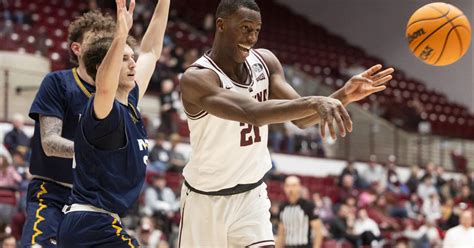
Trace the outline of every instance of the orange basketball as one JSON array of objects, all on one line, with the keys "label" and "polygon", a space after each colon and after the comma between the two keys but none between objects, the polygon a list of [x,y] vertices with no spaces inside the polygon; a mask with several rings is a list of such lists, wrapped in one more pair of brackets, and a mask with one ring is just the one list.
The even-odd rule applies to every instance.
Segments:
[{"label": "orange basketball", "polygon": [[438,2],[425,5],[416,11],[411,17],[408,22],[406,30],[406,38],[408,39],[409,47],[412,53],[424,62],[431,65],[440,66],[448,65],[453,63],[460,59],[467,51],[470,45],[471,37],[471,27],[468,19],[459,9],[452,5],[444,3]]}]

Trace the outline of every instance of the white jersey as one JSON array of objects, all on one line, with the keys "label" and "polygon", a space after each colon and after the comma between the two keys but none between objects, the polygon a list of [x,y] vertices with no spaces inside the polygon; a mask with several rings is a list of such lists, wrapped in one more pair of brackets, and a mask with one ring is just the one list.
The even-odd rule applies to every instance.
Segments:
[{"label": "white jersey", "polygon": [[[208,113],[203,110],[196,114],[187,113],[192,151],[190,159],[183,172],[185,179],[190,186],[201,191],[211,192],[234,187],[239,184],[250,184],[258,182],[271,168],[271,160],[267,146],[268,138],[268,126],[255,127],[249,124],[223,119]],[[219,76],[221,88],[250,96],[261,102],[269,99],[269,71],[262,58],[255,50],[251,50],[246,60],[245,65],[249,73],[248,84],[244,85],[233,81],[222,71],[210,57],[206,54],[196,61],[192,66],[200,68],[206,68],[215,72]]]}]

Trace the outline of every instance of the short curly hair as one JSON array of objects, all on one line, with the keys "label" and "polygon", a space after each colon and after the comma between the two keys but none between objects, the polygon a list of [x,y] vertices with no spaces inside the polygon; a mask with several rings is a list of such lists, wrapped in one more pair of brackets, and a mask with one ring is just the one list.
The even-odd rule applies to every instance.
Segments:
[{"label": "short curly hair", "polygon": [[[113,39],[113,34],[107,34],[105,35],[97,36],[93,38],[89,41],[87,43],[84,47],[83,58],[86,69],[87,74],[92,77],[94,81],[96,80],[97,68],[102,62],[108,51],[112,43]],[[134,50],[136,49],[137,45],[136,41],[133,37],[129,36],[127,38],[127,44]]]},{"label": "short curly hair", "polygon": [[94,10],[85,13],[77,18],[69,25],[68,32],[68,38],[67,36],[70,57],[70,61],[76,65],[79,65],[78,59],[70,47],[73,42],[82,43],[84,38],[84,34],[90,31],[94,32],[107,33],[112,33],[115,29],[115,22],[113,18],[108,14],[104,15],[100,11]]}]

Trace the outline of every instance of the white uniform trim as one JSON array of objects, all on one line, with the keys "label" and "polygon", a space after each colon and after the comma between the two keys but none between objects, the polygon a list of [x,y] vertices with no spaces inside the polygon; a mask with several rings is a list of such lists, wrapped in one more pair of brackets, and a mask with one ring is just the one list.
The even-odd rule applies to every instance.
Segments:
[{"label": "white uniform trim", "polygon": [[86,204],[78,204],[76,203],[69,206],[67,205],[63,207],[63,212],[66,214],[72,212],[93,212],[107,214],[114,218],[114,219],[118,219],[117,220],[120,224],[121,222],[119,215],[100,208],[98,208],[94,206]]}]

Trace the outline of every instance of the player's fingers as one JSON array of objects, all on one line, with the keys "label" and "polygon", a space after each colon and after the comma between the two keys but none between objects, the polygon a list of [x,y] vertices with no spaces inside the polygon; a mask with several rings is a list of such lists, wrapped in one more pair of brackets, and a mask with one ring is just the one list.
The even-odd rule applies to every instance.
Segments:
[{"label": "player's fingers", "polygon": [[386,86],[384,85],[380,85],[382,86],[374,87],[370,92],[370,94],[374,94],[374,93],[382,91],[386,89]]},{"label": "player's fingers", "polygon": [[340,105],[338,110],[344,122],[344,126],[345,126],[347,131],[349,132],[353,132],[352,131],[353,126],[351,118],[345,107],[342,105]]},{"label": "player's fingers", "polygon": [[334,119],[331,113],[329,116],[328,114],[327,125],[330,133],[330,137],[331,136],[333,140],[336,140],[337,138],[336,132],[334,124]]},{"label": "player's fingers", "polygon": [[387,69],[386,69],[380,72],[373,76],[372,77],[371,79],[374,81],[375,81],[388,75],[392,74],[394,71],[394,69],[393,68],[389,68]]},{"label": "player's fingers", "polygon": [[325,139],[326,134],[325,130],[326,132],[326,122],[323,118],[320,122],[320,132],[322,139]]},{"label": "player's fingers", "polygon": [[375,65],[370,68],[362,73],[362,76],[367,77],[369,77],[378,71],[382,68],[382,65],[378,64],[376,65]]},{"label": "player's fingers", "polygon": [[386,76],[375,81],[374,82],[372,85],[374,86],[378,86],[383,85],[387,82],[391,80],[394,77],[391,75],[387,75],[389,76]]},{"label": "player's fingers", "polygon": [[135,0],[131,0],[128,11],[130,14],[133,14],[134,10],[136,3],[135,5]]},{"label": "player's fingers", "polygon": [[340,115],[337,110],[336,111],[335,109],[333,114],[341,137],[345,137],[346,133],[346,130],[344,126],[344,123]]}]

